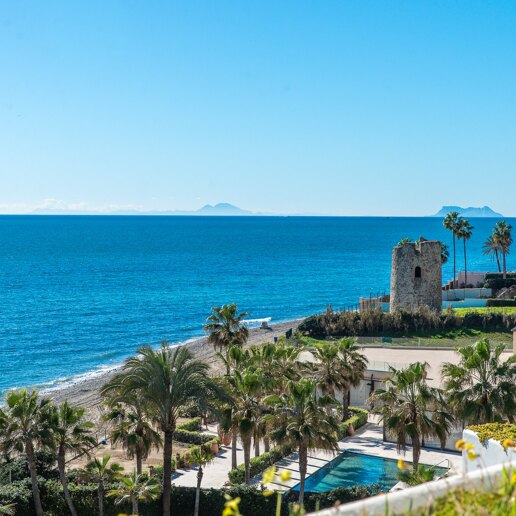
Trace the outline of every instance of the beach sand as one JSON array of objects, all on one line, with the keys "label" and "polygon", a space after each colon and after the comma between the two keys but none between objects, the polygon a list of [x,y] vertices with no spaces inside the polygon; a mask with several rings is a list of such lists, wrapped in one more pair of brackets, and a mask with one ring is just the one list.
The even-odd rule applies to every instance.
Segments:
[{"label": "beach sand", "polygon": [[[100,420],[101,406],[98,391],[118,370],[113,370],[89,379],[48,392],[47,395],[57,402],[67,400],[71,403],[86,408],[89,418],[96,422]],[[252,346],[268,342],[273,342],[274,337],[283,336],[291,327],[294,331],[303,319],[299,319],[270,325],[268,329],[260,328],[250,328],[248,341],[246,347]],[[184,344],[191,350],[195,357],[208,363],[214,375],[224,372],[222,363],[216,356],[212,345],[208,343],[206,337],[202,337]]]}]

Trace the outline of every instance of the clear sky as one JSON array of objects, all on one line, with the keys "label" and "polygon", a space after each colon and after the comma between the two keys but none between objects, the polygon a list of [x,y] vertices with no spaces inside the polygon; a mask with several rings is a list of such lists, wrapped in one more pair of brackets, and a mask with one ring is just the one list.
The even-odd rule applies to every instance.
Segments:
[{"label": "clear sky", "polygon": [[0,1],[0,212],[25,212],[41,206],[95,210],[136,208],[145,210],[194,209],[205,203],[230,202],[248,210],[285,213],[312,212],[347,215],[428,215],[444,204],[488,205],[508,216],[516,216],[516,1],[364,1],[329,0],[83,1]]}]

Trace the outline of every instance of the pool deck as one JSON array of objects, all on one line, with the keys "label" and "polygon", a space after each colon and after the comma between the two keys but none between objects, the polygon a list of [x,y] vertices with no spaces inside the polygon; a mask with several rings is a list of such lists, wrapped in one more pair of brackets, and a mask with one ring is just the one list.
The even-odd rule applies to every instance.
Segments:
[{"label": "pool deck", "polygon": [[[411,462],[412,454],[411,447],[407,447],[407,451],[404,455],[397,453],[395,444],[382,442],[382,427],[373,423],[369,423],[357,431],[352,437],[347,437],[339,442],[339,450],[366,454],[391,459],[401,459]],[[202,483],[202,488],[221,488],[228,483],[228,474],[231,469],[231,448],[222,446],[218,455],[213,462],[205,467]],[[446,460],[449,460],[452,472],[460,472],[462,467],[461,454],[431,449],[422,449],[420,463],[447,467]],[[276,468],[290,470],[292,477],[286,484],[270,484],[270,488],[276,490],[288,490],[299,482],[299,464],[297,452],[292,454],[276,463]],[[174,474],[172,484],[182,486],[195,487],[197,482],[197,467],[177,470]],[[310,475],[331,461],[336,456],[322,451],[318,451],[309,455],[308,461],[307,474]],[[237,449],[237,456],[238,464],[243,464],[243,451],[240,442]],[[251,478],[251,484],[258,485],[262,480],[261,474]],[[209,431],[215,435],[214,425]]]},{"label": "pool deck", "polygon": [[[339,450],[365,454],[390,459],[402,459],[408,462],[412,461],[412,447],[407,447],[406,453],[398,454],[395,444],[382,442],[382,427],[373,423],[369,423],[357,431],[354,435],[339,442]],[[420,464],[437,465],[444,467],[450,467],[452,473],[461,473],[462,463],[462,454],[426,448],[421,451]],[[284,483],[271,483],[266,487],[278,491],[288,490],[300,482],[299,469],[299,462],[297,452],[276,463],[277,468],[291,471],[291,479]],[[335,458],[335,455],[321,451],[309,454],[307,472],[307,477]],[[262,479],[260,474],[251,480],[251,484],[260,484]]]}]

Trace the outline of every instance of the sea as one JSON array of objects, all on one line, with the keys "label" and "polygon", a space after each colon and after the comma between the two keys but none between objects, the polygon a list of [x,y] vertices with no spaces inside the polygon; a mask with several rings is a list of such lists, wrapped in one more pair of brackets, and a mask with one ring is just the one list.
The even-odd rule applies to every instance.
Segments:
[{"label": "sea", "polygon": [[[391,249],[402,237],[440,239],[452,247],[451,234],[443,228],[441,218],[355,217],[226,217],[174,216],[0,216],[0,392],[16,386],[35,386],[42,389],[52,389],[95,376],[118,365],[142,344],[158,345],[163,339],[173,343],[184,342],[203,335],[202,327],[213,306],[234,302],[253,319],[270,318],[272,323],[304,317],[323,310],[330,305],[336,309],[350,307],[361,297],[389,292]],[[467,246],[468,269],[474,271],[494,270],[495,266],[482,252],[482,243],[489,235],[496,219],[470,219],[475,231]],[[452,258],[443,268],[443,280],[452,279]],[[461,242],[457,255],[459,268],[464,268]],[[515,269],[514,258],[509,255],[509,268]],[[505,219],[516,227],[516,219]]]}]

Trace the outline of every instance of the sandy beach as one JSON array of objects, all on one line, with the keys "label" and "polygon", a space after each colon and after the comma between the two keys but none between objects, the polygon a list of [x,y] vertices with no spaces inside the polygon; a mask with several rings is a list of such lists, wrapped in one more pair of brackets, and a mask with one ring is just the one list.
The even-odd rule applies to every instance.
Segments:
[{"label": "sandy beach", "polygon": [[[100,403],[98,392],[99,388],[111,378],[117,372],[116,368],[108,372],[100,374],[93,378],[82,381],[48,392],[48,396],[52,398],[57,402],[67,400],[71,403],[85,407],[87,410],[91,419],[96,420],[98,419]],[[285,332],[291,328],[295,330],[301,322],[302,319],[272,324],[267,329],[263,328],[250,328],[249,333],[249,337],[246,347],[252,346],[267,342],[272,342],[275,337],[285,335]],[[221,362],[216,356],[212,345],[208,343],[206,337],[200,337],[200,338],[184,344],[190,349],[196,358],[204,361],[209,364],[215,375],[223,370]]]}]

